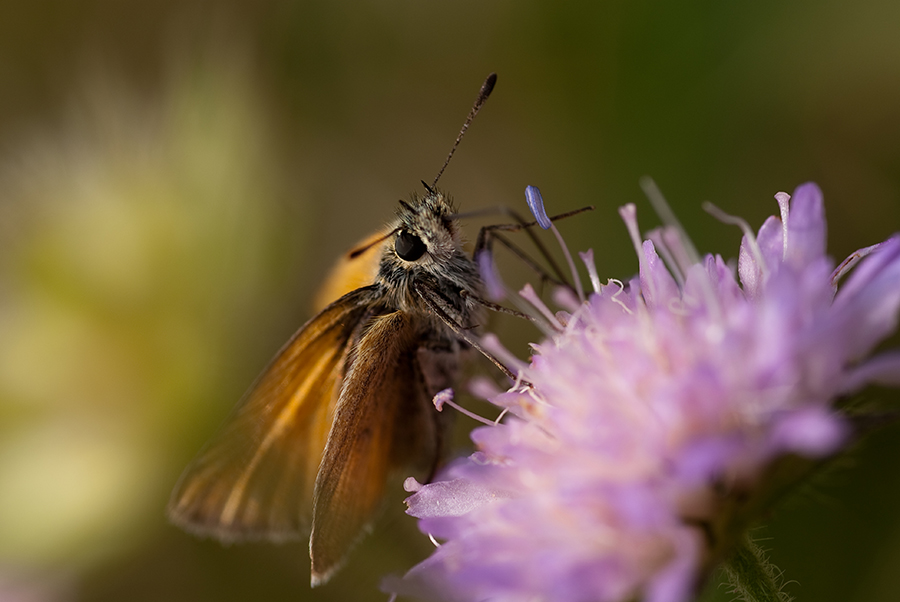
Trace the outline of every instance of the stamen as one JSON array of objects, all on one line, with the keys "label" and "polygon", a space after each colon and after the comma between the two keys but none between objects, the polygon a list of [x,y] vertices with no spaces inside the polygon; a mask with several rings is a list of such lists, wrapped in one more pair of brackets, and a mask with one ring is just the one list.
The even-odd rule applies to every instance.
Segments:
[{"label": "stamen", "polygon": [[519,291],[519,294],[530,303],[545,317],[552,327],[559,331],[563,331],[563,327],[554,314],[551,312],[537,295],[530,283],[526,283],[521,291]]},{"label": "stamen", "polygon": [[[632,202],[619,208],[620,215],[625,223],[637,255],[639,263],[639,275],[637,278],[642,291],[645,283],[652,298],[657,298],[657,292],[655,289],[655,280],[651,277],[651,272],[648,265],[648,261],[647,252],[645,252],[645,243],[642,242],[637,220],[636,215],[636,207]],[[656,248],[651,241],[647,241],[646,246]]]},{"label": "stamen", "polygon": [[636,217],[636,207],[634,203],[629,203],[621,207],[618,211],[625,224],[631,240],[633,244],[636,255],[640,261],[643,256],[643,247]]},{"label": "stamen", "polygon": [[510,391],[520,391],[520,392],[524,389],[529,391],[533,390],[533,385],[529,382],[524,380],[523,371],[519,371],[517,375],[516,379],[513,385],[510,389]]},{"label": "stamen", "polygon": [[438,392],[433,398],[433,403],[438,412],[442,412],[444,404],[453,401],[454,392],[452,388],[447,388]]},{"label": "stamen", "polygon": [[683,240],[676,230],[669,226],[662,227],[661,236],[665,247],[670,254],[676,266],[675,271],[669,270],[678,277],[678,273],[682,274],[683,281],[686,281],[687,275],[693,266],[698,264],[691,262],[691,254],[692,250],[685,247]]},{"label": "stamen", "polygon": [[831,285],[836,290],[840,279],[850,271],[860,260],[886,244],[890,239],[889,240],[858,250],[849,256],[835,269],[830,278]]},{"label": "stamen", "polygon": [[[558,306],[563,308],[571,314],[575,313],[583,305],[569,288],[563,287],[557,287],[552,293],[553,302]],[[560,318],[559,313],[556,316],[561,323],[568,322],[568,320]]]},{"label": "stamen", "polygon": [[536,326],[546,338],[550,338],[559,334],[559,329],[553,324],[548,324],[543,315],[530,303],[519,295],[516,295],[511,298],[514,304],[522,314],[528,317],[532,324]]},{"label": "stamen", "polygon": [[464,408],[453,401],[454,392],[452,388],[447,388],[437,393],[433,399],[433,403],[438,411],[441,412],[445,404],[455,409],[461,413],[471,418],[488,426],[494,426],[495,422],[484,418]]},{"label": "stamen", "polygon": [[589,249],[585,252],[579,252],[579,255],[585,265],[588,272],[592,287],[595,293],[600,293],[601,285],[599,277],[594,260],[593,249]]},{"label": "stamen", "polygon": [[723,211],[710,202],[706,201],[702,206],[704,210],[720,221],[727,224],[739,226],[747,240],[755,260],[764,278],[767,276],[768,270],[754,232],[748,223],[740,217],[732,216]]},{"label": "stamen", "polygon": [[683,290],[685,282],[685,275],[671,251],[664,235],[666,229],[658,228],[646,233],[647,238],[653,242],[656,249],[663,259],[677,283],[679,288]]},{"label": "stamen", "polygon": [[[664,224],[662,237],[686,280],[693,265],[703,265],[699,253],[654,181],[649,176],[641,179],[640,183],[645,193]],[[718,318],[721,314],[721,309],[718,298],[708,278],[700,278],[698,283],[702,290],[708,308]]]},{"label": "stamen", "polygon": [[583,303],[585,299],[583,287],[573,259],[563,238],[554,224],[551,221],[551,230],[557,238],[559,244],[562,249],[567,262],[572,274],[573,279],[578,297]]},{"label": "stamen", "polygon": [[516,374],[516,385],[522,384],[522,371],[528,366],[503,346],[498,337],[492,333],[487,333],[481,339],[481,345],[506,365],[512,372]]},{"label": "stamen", "polygon": [[532,213],[535,217],[541,228],[552,230],[559,244],[562,249],[572,274],[573,279],[579,299],[583,302],[585,298],[583,289],[575,264],[564,240],[556,227],[547,215],[544,208],[542,196],[538,187],[528,185],[525,191],[526,201]]},{"label": "stamen", "polygon": [[653,179],[649,177],[644,177],[640,179],[640,184],[645,194],[648,198],[657,214],[666,226],[674,229],[678,236],[687,254],[689,265],[700,263],[700,256],[684,229],[666,201],[664,197]]},{"label": "stamen", "polygon": [[545,211],[541,193],[537,187],[529,185],[525,189],[526,202],[531,212],[535,217],[540,227],[545,230],[550,229],[552,223]]},{"label": "stamen", "polygon": [[[697,251],[688,248],[683,244],[684,240],[673,228],[665,227],[662,234],[685,275],[685,282],[694,265],[703,268],[704,264],[700,261],[691,265],[690,254]],[[707,307],[717,322],[722,314],[720,300],[714,289],[710,279],[711,277],[708,271],[702,270],[703,277],[696,278],[694,282],[698,283],[702,292]]]},{"label": "stamen", "polygon": [[428,535],[429,540],[437,547],[441,547],[442,543],[441,545],[434,537],[430,532]]},{"label": "stamen", "polygon": [[616,285],[617,289],[610,299],[613,302],[618,304],[629,314],[633,313],[622,300],[618,298],[624,291],[624,284],[620,280],[616,279],[608,279],[608,283],[607,286]]},{"label": "stamen", "polygon": [[791,198],[789,194],[784,192],[777,192],[774,196],[779,206],[782,224],[783,236],[783,254],[782,261],[786,260],[788,249],[788,231],[789,209],[789,202]]}]

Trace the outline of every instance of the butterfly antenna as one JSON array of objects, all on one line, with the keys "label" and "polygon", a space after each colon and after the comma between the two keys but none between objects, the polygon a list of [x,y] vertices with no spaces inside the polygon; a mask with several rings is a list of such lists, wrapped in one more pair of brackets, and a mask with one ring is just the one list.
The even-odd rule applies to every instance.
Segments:
[{"label": "butterfly antenna", "polygon": [[[395,229],[369,242],[362,246],[352,250],[348,255],[351,260],[361,255],[370,249],[381,243],[395,234],[400,229],[395,227]],[[406,205],[403,201],[400,202]]]},{"label": "butterfly antenna", "polygon": [[477,98],[460,131],[458,136],[443,165],[431,185],[432,186],[425,185],[427,190],[431,191],[441,177],[469,126],[482,107],[494,88],[497,78],[496,73],[490,73],[482,85]]}]

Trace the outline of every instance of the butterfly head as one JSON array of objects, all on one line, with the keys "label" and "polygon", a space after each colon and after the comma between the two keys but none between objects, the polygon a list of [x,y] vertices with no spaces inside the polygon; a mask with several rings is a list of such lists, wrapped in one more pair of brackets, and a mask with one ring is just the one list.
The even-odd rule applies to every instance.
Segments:
[{"label": "butterfly head", "polygon": [[450,200],[443,192],[431,189],[422,197],[415,195],[408,201],[401,201],[394,230],[383,248],[378,278],[396,306],[407,309],[421,305],[412,290],[414,281],[428,281],[446,291],[448,295],[455,297],[464,289],[473,293],[480,292],[481,284],[476,267],[463,250],[461,230],[455,217],[456,212]]},{"label": "butterfly head", "polygon": [[411,268],[415,265],[432,272],[443,263],[452,260],[462,252],[459,228],[453,217],[454,209],[449,198],[439,191],[435,190],[422,197],[414,195],[410,202],[402,201],[398,213],[399,223],[388,251],[399,262],[399,266]]}]

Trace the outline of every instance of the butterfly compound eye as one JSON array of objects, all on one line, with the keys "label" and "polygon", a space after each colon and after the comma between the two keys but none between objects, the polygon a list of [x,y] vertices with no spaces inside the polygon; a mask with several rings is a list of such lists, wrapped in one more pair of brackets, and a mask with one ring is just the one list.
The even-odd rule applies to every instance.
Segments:
[{"label": "butterfly compound eye", "polygon": [[401,230],[399,233],[395,242],[395,251],[400,258],[406,261],[415,261],[421,257],[426,251],[426,247],[423,241],[417,236],[405,230]]}]

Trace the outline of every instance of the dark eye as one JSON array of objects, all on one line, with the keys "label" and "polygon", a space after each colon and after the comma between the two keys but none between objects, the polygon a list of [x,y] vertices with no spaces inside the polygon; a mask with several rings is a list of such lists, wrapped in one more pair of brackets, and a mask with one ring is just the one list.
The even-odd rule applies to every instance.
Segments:
[{"label": "dark eye", "polygon": [[417,236],[405,230],[401,230],[398,235],[395,242],[395,251],[400,258],[406,261],[415,261],[421,257],[426,251],[426,247],[423,241]]}]

